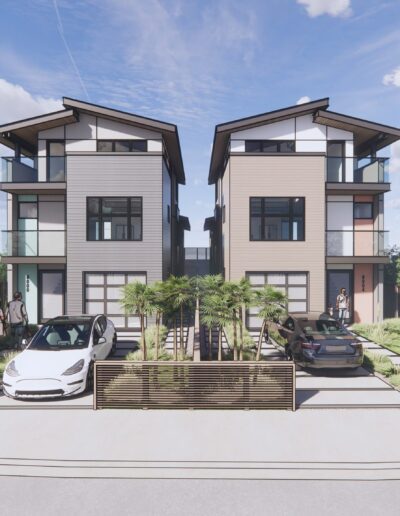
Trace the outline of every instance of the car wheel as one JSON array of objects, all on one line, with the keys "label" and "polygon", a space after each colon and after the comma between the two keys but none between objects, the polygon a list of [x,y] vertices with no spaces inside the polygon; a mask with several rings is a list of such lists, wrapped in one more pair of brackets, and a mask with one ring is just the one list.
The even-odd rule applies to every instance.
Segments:
[{"label": "car wheel", "polygon": [[86,379],[86,391],[90,392],[93,390],[94,378],[94,368],[93,361],[89,366]]},{"label": "car wheel", "polygon": [[110,355],[114,355],[116,351],[117,345],[117,336],[115,333],[113,339],[112,343],[112,347],[110,353]]}]

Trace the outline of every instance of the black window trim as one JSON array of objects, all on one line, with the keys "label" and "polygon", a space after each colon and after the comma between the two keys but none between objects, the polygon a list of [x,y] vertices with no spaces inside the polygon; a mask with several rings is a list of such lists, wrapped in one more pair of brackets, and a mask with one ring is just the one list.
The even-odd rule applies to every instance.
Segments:
[{"label": "black window trim", "polygon": [[[148,140],[146,139],[134,139],[130,138],[132,139],[97,139],[96,142],[96,150],[100,153],[115,152],[128,153],[126,154],[133,153],[148,152]],[[130,147],[128,151],[116,151],[115,148],[115,144],[120,142],[129,143],[130,142]],[[101,142],[108,142],[112,144],[112,150],[110,151],[105,151],[99,150],[99,143],[103,143]],[[144,142],[145,144],[145,149],[143,150],[136,150],[132,149],[132,145],[131,144],[134,142]]]},{"label": "black window trim", "polygon": [[[32,200],[28,201],[29,200],[24,200],[20,201],[19,198],[17,202],[18,204],[18,220],[38,220],[39,218],[39,201],[38,197],[36,201]],[[36,204],[36,217],[22,217],[21,214],[21,209],[20,209],[22,204]],[[38,230],[34,230],[32,231],[36,231]]]},{"label": "black window trim", "polygon": [[[306,239],[306,226],[305,222],[306,212],[306,197],[294,196],[291,197],[285,196],[262,197],[249,197],[249,240],[252,242],[304,242]],[[287,240],[283,239],[265,239],[265,199],[289,199],[289,237]],[[293,213],[293,199],[303,199],[304,206],[303,223],[303,238],[294,240],[293,237],[293,229],[292,224],[294,216]],[[251,225],[252,220],[251,205],[253,199],[261,199],[261,239],[256,239],[252,238]],[[282,215],[268,215],[269,218],[280,217]]]},{"label": "black window trim", "polygon": [[[104,302],[104,309],[108,300],[107,295],[107,275],[112,275],[117,274],[124,275],[125,281],[125,286],[128,282],[128,276],[145,276],[146,284],[148,283],[147,271],[102,271],[91,270],[82,272],[82,313],[86,315],[86,308],[87,298],[86,291],[87,287],[103,286],[104,292],[103,299],[94,298],[89,300],[95,302]],[[95,318],[100,315],[104,315],[108,319],[112,319],[112,317],[124,317],[125,321],[125,327],[115,327],[117,332],[135,331],[140,330],[140,323],[138,327],[133,327],[128,324],[128,317],[137,317],[136,315],[114,314],[103,313],[101,314],[96,314]],[[99,274],[104,276],[103,285],[89,285],[87,281],[87,276],[90,274]],[[110,285],[114,287],[124,286],[119,284],[117,285]],[[147,328],[147,317],[145,320],[145,325]],[[109,300],[113,302],[117,300]]]},{"label": "black window trim", "polygon": [[[86,198],[86,240],[92,242],[138,242],[143,241],[143,196],[128,196],[130,197],[122,196],[104,196],[100,197],[96,196],[90,196]],[[114,198],[122,199],[126,199],[128,202],[127,220],[128,224],[128,228],[127,233],[130,237],[126,239],[103,239],[103,224],[102,201],[105,199],[116,199]],[[99,239],[89,239],[89,202],[93,199],[99,199]],[[141,209],[140,220],[141,224],[140,228],[140,234],[141,238],[135,239],[130,238],[131,232],[131,217],[135,217],[137,215],[132,215],[131,210],[131,199],[140,199],[141,205]]]},{"label": "black window trim", "polygon": [[[287,299],[286,307],[289,318],[291,313],[296,314],[305,314],[309,312],[310,302],[310,272],[308,271],[295,270],[291,271],[273,271],[269,270],[267,271],[245,271],[245,277],[249,280],[250,276],[254,275],[263,276],[264,280],[264,284],[259,284],[251,285],[251,288],[255,290],[262,288],[267,284],[276,288],[284,288],[287,296],[289,287],[306,287],[306,299],[295,298],[291,299]],[[289,312],[288,307],[289,302],[306,302],[306,310],[299,312]],[[281,274],[285,276],[285,284],[278,285],[271,283],[267,283],[268,275],[273,274],[277,275]],[[289,275],[306,275],[306,280],[305,284],[289,285],[288,279]],[[250,315],[248,309],[246,312],[246,327],[250,330],[260,330],[259,327],[250,326],[250,317],[257,317],[257,315],[251,314]]]},{"label": "black window trim", "polygon": [[[296,141],[293,139],[281,139],[277,140],[271,139],[245,139],[245,152],[248,153],[254,152],[261,153],[269,154],[276,153],[289,153],[291,154],[296,152]],[[263,146],[265,142],[269,142],[273,143],[277,145],[277,150],[271,151],[267,151],[263,150]],[[260,149],[250,151],[246,149],[248,141],[254,144],[258,143]],[[282,151],[281,148],[281,144],[293,143],[293,151],[288,150]]]},{"label": "black window trim", "polygon": [[[353,219],[356,220],[372,220],[374,217],[374,205],[373,201],[354,201],[353,206]],[[371,217],[356,217],[356,205],[364,205],[370,205],[371,207]]]}]

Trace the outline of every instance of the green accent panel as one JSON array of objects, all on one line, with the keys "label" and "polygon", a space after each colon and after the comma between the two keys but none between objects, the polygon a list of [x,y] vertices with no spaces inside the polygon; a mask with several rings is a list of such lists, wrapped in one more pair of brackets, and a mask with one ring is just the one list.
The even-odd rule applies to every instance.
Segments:
[{"label": "green accent panel", "polygon": [[18,230],[21,231],[26,231],[24,230],[32,231],[36,231],[37,229],[37,219],[18,219]]},{"label": "green accent panel", "polygon": [[18,267],[18,289],[22,294],[23,299],[25,303],[30,324],[38,324],[38,272],[37,265],[33,264],[20,264]]},{"label": "green accent panel", "polygon": [[25,202],[27,201],[31,202],[32,201],[37,201],[37,195],[18,195],[18,200],[22,202],[25,201]]}]

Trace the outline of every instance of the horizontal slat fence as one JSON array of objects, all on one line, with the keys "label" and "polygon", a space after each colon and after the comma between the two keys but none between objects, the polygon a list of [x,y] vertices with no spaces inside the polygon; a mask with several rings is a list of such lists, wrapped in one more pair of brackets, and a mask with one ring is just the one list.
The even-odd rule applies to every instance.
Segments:
[{"label": "horizontal slat fence", "polygon": [[140,362],[114,361],[100,361],[95,363],[94,402],[94,409],[114,408],[119,409],[125,408],[136,409],[280,409],[295,410],[295,373],[294,364],[288,361],[266,362]]}]

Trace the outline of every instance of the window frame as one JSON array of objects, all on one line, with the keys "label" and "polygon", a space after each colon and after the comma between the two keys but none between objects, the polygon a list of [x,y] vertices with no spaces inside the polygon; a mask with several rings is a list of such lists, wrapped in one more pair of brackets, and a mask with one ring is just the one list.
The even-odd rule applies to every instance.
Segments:
[{"label": "window frame", "polygon": [[[305,221],[306,215],[306,197],[258,197],[249,197],[249,241],[254,242],[304,242],[306,239],[306,225]],[[289,239],[265,239],[265,220],[267,216],[265,207],[266,199],[289,199],[289,212],[288,216],[289,220]],[[293,226],[294,218],[299,217],[299,216],[294,215],[293,204],[293,199],[302,199],[304,207],[303,217],[303,238],[293,239]],[[257,199],[261,199],[261,213],[259,217],[261,218],[261,239],[252,238],[252,213],[251,209],[252,201]],[[277,218],[282,217],[282,215],[268,215],[268,218]]]},{"label": "window frame", "polygon": [[[18,210],[17,216],[18,214],[18,220],[39,220],[39,200],[37,199],[36,201],[30,200],[32,201],[22,201],[18,200]],[[21,205],[23,205],[24,204],[36,204],[36,217],[22,217],[21,214]]]},{"label": "window frame", "polygon": [[[263,276],[263,284],[251,284],[251,288],[254,290],[262,289],[265,285],[269,285],[275,288],[284,288],[286,297],[288,297],[289,288],[292,286],[306,288],[306,299],[295,298],[291,299],[288,298],[286,303],[287,317],[291,317],[291,314],[306,314],[309,312],[310,300],[310,271],[301,271],[297,270],[293,271],[245,271],[245,278],[249,280],[252,275]],[[305,311],[297,312],[289,312],[288,307],[290,302],[305,302]],[[268,275],[285,275],[285,280],[284,284],[277,285],[272,283],[267,283]],[[293,285],[289,284],[289,275],[306,275],[305,284],[297,284]],[[260,330],[260,327],[252,326],[250,324],[250,317],[258,317],[257,315],[251,314],[250,315],[248,309],[246,312],[246,327],[250,330]]]},{"label": "window frame", "polygon": [[[296,141],[291,139],[281,139],[277,140],[271,139],[245,139],[245,153],[253,153],[274,154],[278,153],[279,154],[292,154],[296,152]],[[273,143],[277,145],[277,150],[271,151],[264,150],[264,143]],[[282,144],[293,143],[293,151],[282,151],[281,148]],[[253,144],[258,143],[258,150],[247,150],[246,148],[248,142]]]},{"label": "window frame", "polygon": [[[123,317],[125,326],[123,327],[115,326],[116,331],[126,332],[127,331],[135,331],[140,330],[140,323],[134,327],[128,324],[128,318],[137,316],[133,314],[129,315],[123,314],[109,314],[106,309],[108,301],[116,301],[107,299],[107,289],[108,285],[107,280],[107,276],[116,274],[124,276],[125,283],[123,284],[111,285],[115,288],[122,287],[128,283],[128,276],[144,276],[146,281],[146,286],[148,283],[148,276],[146,271],[102,271],[90,270],[82,272],[82,313],[87,315],[86,306],[88,301],[95,302],[102,302],[104,311],[100,314],[96,315],[104,315],[106,319],[112,320],[113,317]],[[95,286],[88,284],[87,278],[89,274],[102,275],[103,277],[103,283],[96,286],[103,288],[103,298],[87,298],[87,288]],[[144,325],[147,326],[147,317]]]},{"label": "window frame", "polygon": [[[95,242],[138,242],[143,241],[143,196],[132,196],[128,197],[122,196],[114,196],[106,197],[90,196],[86,198],[86,241]],[[128,207],[127,214],[127,235],[130,237],[126,239],[104,239],[103,218],[103,199],[126,199]],[[99,201],[99,239],[95,239],[89,238],[90,234],[89,223],[89,201],[95,199]],[[132,217],[139,217],[136,215],[132,214],[131,203],[132,200],[137,200],[140,199],[141,206],[140,221],[140,238],[131,239],[131,233],[132,225],[131,221]]]},{"label": "window frame", "polygon": [[[353,206],[353,219],[356,220],[372,220],[374,217],[374,203],[371,201],[354,201]],[[371,216],[369,217],[356,217],[356,205],[370,205],[371,207]]]},{"label": "window frame", "polygon": [[[96,139],[96,151],[100,153],[120,152],[125,154],[145,152],[148,152],[148,139]],[[116,143],[121,143],[119,142],[129,143],[129,150],[125,151],[115,151]],[[104,142],[111,143],[112,147],[112,151],[105,151],[99,150],[99,144]],[[131,147],[133,147],[133,142],[144,142],[145,150],[135,150]]]}]

